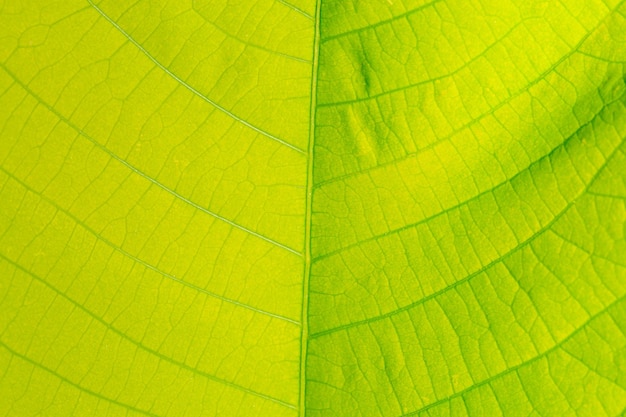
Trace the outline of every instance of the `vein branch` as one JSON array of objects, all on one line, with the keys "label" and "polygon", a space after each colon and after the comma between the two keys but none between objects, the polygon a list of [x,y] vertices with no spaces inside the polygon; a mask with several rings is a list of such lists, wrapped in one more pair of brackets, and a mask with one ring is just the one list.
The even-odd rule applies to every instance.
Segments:
[{"label": "vein branch", "polygon": [[160,62],[138,42],[133,38],[112,19],[106,14],[91,0],[87,0],[92,7],[106,20],[122,34],[158,67],[183,86],[197,96],[233,119],[262,135],[283,145],[290,148],[299,153],[305,154],[305,151],[278,137],[262,129],[243,119],[200,92],[188,83],[180,78],[164,65]]},{"label": "vein branch", "polygon": [[66,124],[98,148],[109,155],[113,159],[120,163],[129,169],[173,196],[198,210],[211,216],[238,229],[294,254],[302,258],[302,253],[281,243],[243,226],[212,211],[187,198],[153,178],[111,151],[93,138],[47,103],[33,91],[2,63],[0,65],[9,76],[29,94]]},{"label": "vein branch", "polygon": [[574,198],[548,223],[535,233],[527,240],[517,245],[502,255],[496,258],[486,265],[465,277],[448,286],[441,289],[419,300],[387,313],[328,329],[311,335],[311,339],[327,336],[336,332],[346,330],[363,325],[368,325],[374,322],[389,318],[417,307],[470,280],[491,268],[495,265],[501,262],[520,250],[526,247],[553,227],[576,203],[580,198],[584,196],[595,180],[607,165],[615,154],[619,151],[620,147],[624,142],[624,137],[622,140],[605,160],[581,192]]},{"label": "vein branch", "polygon": [[0,252],[0,257],[18,269],[31,277],[54,292],[67,301],[118,336],[159,359],[186,370],[197,375],[204,377],[218,383],[275,403],[288,408],[295,409],[295,406],[273,397],[253,390],[192,367],[182,362],[177,361],[153,349],[146,346],[142,343],[135,340],[79,303],[65,294],[41,277],[26,269]]}]

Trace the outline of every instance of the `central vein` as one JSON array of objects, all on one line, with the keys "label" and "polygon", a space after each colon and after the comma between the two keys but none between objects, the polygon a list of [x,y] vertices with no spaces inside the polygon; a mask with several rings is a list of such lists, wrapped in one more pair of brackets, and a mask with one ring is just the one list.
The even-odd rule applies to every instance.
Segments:
[{"label": "central vein", "polygon": [[310,106],[310,119],[307,161],[306,213],[305,218],[305,248],[301,321],[301,342],[300,365],[299,397],[298,412],[299,416],[305,416],[306,369],[306,365],[308,342],[309,335],[308,330],[309,285],[311,269],[311,237],[313,190],[313,173],[315,130],[315,124],[317,104],[317,85],[321,27],[320,28],[322,0],[316,0],[314,38],[310,95],[311,95]]}]

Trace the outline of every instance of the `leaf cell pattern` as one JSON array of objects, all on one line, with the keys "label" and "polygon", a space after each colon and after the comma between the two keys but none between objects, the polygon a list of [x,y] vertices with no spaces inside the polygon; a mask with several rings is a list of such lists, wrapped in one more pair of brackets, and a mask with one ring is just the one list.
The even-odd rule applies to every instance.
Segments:
[{"label": "leaf cell pattern", "polygon": [[621,416],[626,408],[626,14],[625,1],[415,0],[158,0],[127,2],[107,0],[27,0],[0,3],[0,399],[0,416],[335,416]]}]

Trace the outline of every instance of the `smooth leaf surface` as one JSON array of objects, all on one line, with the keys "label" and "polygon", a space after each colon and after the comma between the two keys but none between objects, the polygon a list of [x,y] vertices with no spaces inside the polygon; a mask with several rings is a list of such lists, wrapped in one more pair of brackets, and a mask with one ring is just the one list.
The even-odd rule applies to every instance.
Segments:
[{"label": "smooth leaf surface", "polygon": [[0,416],[47,416],[513,416],[622,415],[626,406],[626,5],[616,0],[531,1],[389,0],[157,0],[130,2],[107,0],[25,0],[0,4]]}]

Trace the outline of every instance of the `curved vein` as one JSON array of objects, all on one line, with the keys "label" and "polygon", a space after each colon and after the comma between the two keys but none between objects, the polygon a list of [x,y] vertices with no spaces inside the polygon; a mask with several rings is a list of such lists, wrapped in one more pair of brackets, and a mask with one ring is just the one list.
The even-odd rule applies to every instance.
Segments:
[{"label": "curved vein", "polygon": [[276,0],[276,1],[293,10],[301,14],[307,18],[314,21],[314,17],[309,14],[303,10],[288,2],[284,0]]},{"label": "curved vein", "polygon": [[349,250],[365,243],[383,238],[396,234],[406,230],[415,228],[436,218],[477,200],[482,197],[493,192],[504,185],[509,184],[517,178],[541,162],[549,158],[559,149],[566,147],[568,143],[572,141],[580,131],[591,124],[610,105],[620,101],[622,97],[616,99],[603,105],[599,112],[594,115],[589,121],[579,126],[573,133],[543,156],[534,161],[511,177],[502,182],[483,191],[466,200],[460,202],[432,215],[413,223],[358,241],[343,247],[324,254],[315,258],[315,263],[330,257]]},{"label": "curved vein", "polygon": [[216,23],[212,21],[207,19],[201,14],[194,10],[195,13],[203,20],[212,26],[218,31],[227,37],[231,38],[236,41],[246,46],[260,50],[272,55],[275,55],[287,59],[302,63],[311,64],[313,63],[310,60],[290,55],[270,49],[260,45],[256,44],[250,42],[240,38],[227,31],[220,26]]},{"label": "curved vein", "polygon": [[261,398],[268,400],[291,409],[295,409],[297,407],[278,399],[270,396],[253,390],[192,367],[182,362],[177,361],[155,350],[132,338],[77,302],[49,283],[44,279],[4,255],[0,252],[0,258],[2,258],[16,268],[30,276],[66,300],[92,318],[123,339],[128,341],[135,346],[162,360],[198,375],[222,384]]},{"label": "curved vein", "polygon": [[[579,54],[590,58],[599,59],[601,58],[580,51],[580,49],[585,42],[604,22],[612,13],[610,13],[602,19],[598,25],[591,30],[571,49],[557,61],[531,82],[502,101],[488,111],[473,119],[453,131],[449,134],[441,138],[414,152],[409,153],[402,157],[355,172],[345,174],[337,177],[322,181],[315,185],[316,189],[329,184],[350,178],[358,176],[373,170],[395,164],[416,156],[444,141],[449,140],[456,135],[461,132],[476,124],[485,118],[493,114],[522,94],[527,92],[553,72],[568,59],[575,54]],[[624,0],[613,10],[616,11],[624,2]],[[364,98],[359,101],[364,101],[369,98]]]},{"label": "curved vein", "polygon": [[348,100],[332,102],[322,103],[317,106],[321,108],[328,107],[337,107],[347,105],[356,104],[368,101],[421,86],[448,78],[452,77],[468,67],[482,57],[489,51],[500,44],[503,41],[515,30],[530,19],[523,19],[514,25],[498,39],[489,45],[481,52],[464,63],[457,68],[450,72],[439,76],[409,84],[365,97]]},{"label": "curved vein", "polygon": [[395,16],[391,18],[383,20],[372,25],[366,26],[349,31],[333,35],[322,39],[320,43],[325,43],[339,38],[362,32],[368,30],[372,30],[376,28],[393,22],[407,17],[428,8],[433,7],[444,0],[434,0],[416,8]]},{"label": "curved vein", "polygon": [[151,270],[164,277],[196,291],[197,292],[230,304],[267,316],[291,323],[300,326],[300,323],[287,317],[261,309],[252,306],[207,290],[168,273],[149,263],[131,254],[102,236],[70,212],[48,197],[38,192],[4,168],[0,166],[0,170],[24,188],[34,194],[54,207],[57,211],[62,213],[91,234],[98,240],[104,243],[115,251],[144,267]]},{"label": "curved vein", "polygon": [[42,364],[37,362],[23,354],[19,353],[0,340],[0,347],[2,347],[12,355],[19,358],[24,361],[31,364],[33,367],[41,369],[57,378],[63,382],[81,391],[99,399],[118,406],[127,410],[142,414],[151,417],[161,417],[158,415],[135,407],[130,405],[102,395],[96,392],[83,387]]},{"label": "curved vein", "polygon": [[460,285],[471,280],[475,277],[486,271],[495,265],[503,261],[515,253],[531,244],[535,240],[547,231],[572,208],[581,197],[585,195],[588,189],[618,151],[626,138],[622,138],[622,140],[605,160],[578,196],[574,198],[548,223],[526,240],[515,246],[505,253],[497,257],[488,264],[479,269],[467,276],[419,300],[387,313],[339,326],[316,333],[311,336],[311,339],[327,336],[336,332],[346,330],[363,325],[368,325],[374,322],[389,318],[412,309],[427,302]]},{"label": "curved vein", "polygon": [[91,0],[87,0],[94,9],[106,20],[122,34],[148,58],[158,67],[183,86],[197,96],[202,99],[233,119],[266,137],[292,149],[297,152],[306,155],[305,151],[278,137],[248,122],[220,105],[203,94],[183,80],[171,71],[150,54],[146,49],[127,33],[113,20],[107,15]]},{"label": "curved vein", "polygon": [[113,159],[117,161],[135,173],[167,192],[173,196],[198,210],[203,212],[219,220],[247,233],[301,257],[302,253],[281,243],[252,230],[238,224],[220,215],[205,208],[185,197],[151,177],[108,149],[90,136],[79,127],[73,123],[35,93],[1,62],[0,67],[23,89],[67,125],[76,131],[82,137],[86,139],[99,149],[107,154]]},{"label": "curved vein", "polygon": [[589,318],[577,329],[549,349],[536,356],[513,367],[501,372],[478,383],[470,385],[469,387],[421,408],[421,409],[399,416],[406,417],[415,416],[439,405],[450,402],[451,399],[457,398],[473,390],[490,383],[510,373],[520,371],[518,370],[546,357],[557,350],[561,348],[570,340],[582,331],[586,329],[589,324],[605,314],[611,309],[626,300],[626,296],[622,296],[611,303]]}]

